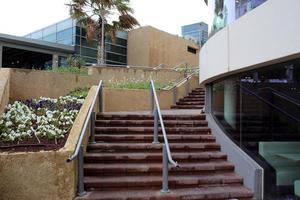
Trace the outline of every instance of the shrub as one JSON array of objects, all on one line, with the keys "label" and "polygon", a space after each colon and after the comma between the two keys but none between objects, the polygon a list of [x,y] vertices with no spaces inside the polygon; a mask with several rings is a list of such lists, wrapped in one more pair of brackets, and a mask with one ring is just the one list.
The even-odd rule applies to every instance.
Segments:
[{"label": "shrub", "polygon": [[86,87],[82,88],[77,88],[69,93],[68,95],[73,97],[80,98],[86,98],[88,94],[90,88],[89,87]]}]

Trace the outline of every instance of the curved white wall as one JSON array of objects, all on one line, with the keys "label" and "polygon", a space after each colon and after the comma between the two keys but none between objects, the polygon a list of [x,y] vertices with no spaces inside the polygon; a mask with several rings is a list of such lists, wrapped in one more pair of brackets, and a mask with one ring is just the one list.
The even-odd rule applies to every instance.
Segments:
[{"label": "curved white wall", "polygon": [[216,79],[227,75],[236,72],[270,64],[274,62],[280,62],[293,58],[300,57],[300,26],[299,22],[300,18],[300,0],[268,0],[268,1],[245,15],[210,38],[202,48],[200,54],[200,80],[201,84],[206,84]]}]

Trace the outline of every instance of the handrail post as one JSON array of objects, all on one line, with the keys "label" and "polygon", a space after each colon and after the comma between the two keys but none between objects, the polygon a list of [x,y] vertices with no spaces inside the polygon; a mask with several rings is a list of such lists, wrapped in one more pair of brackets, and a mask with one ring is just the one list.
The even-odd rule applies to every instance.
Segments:
[{"label": "handrail post", "polygon": [[153,114],[154,106],[154,96],[153,91],[152,84],[150,81],[150,113]]},{"label": "handrail post", "polygon": [[90,144],[94,144],[96,143],[95,138],[95,123],[96,117],[95,112],[92,112],[90,119],[90,124],[91,132],[89,142]]},{"label": "handrail post", "polygon": [[85,146],[81,145],[78,157],[78,190],[77,192],[79,196],[84,196],[86,193],[84,189],[84,170],[83,166],[84,160],[84,147]]},{"label": "handrail post", "polygon": [[177,87],[174,87],[173,90],[173,104],[175,105],[177,102]]},{"label": "handrail post", "polygon": [[190,85],[189,80],[188,78],[185,86],[185,91],[187,97],[189,93],[189,83]]},{"label": "handrail post", "polygon": [[101,85],[99,93],[99,112],[102,113],[103,111],[103,86]]},{"label": "handrail post", "polygon": [[155,144],[159,144],[158,137],[158,119],[159,121],[158,116],[158,111],[159,110],[155,109],[154,114],[154,131],[153,142],[151,143]]},{"label": "handrail post", "polygon": [[163,158],[162,169],[162,187],[161,192],[163,193],[167,193],[169,192],[168,183],[168,158],[166,144],[163,144],[163,149],[162,153]]}]

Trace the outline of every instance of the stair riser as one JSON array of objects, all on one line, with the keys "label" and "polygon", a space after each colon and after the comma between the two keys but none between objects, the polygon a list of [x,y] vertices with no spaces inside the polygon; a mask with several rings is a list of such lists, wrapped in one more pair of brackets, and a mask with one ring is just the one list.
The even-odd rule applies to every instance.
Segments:
[{"label": "stair riser", "polygon": [[202,102],[177,102],[176,105],[192,105],[190,106],[194,105],[199,106],[204,106],[204,103]]},{"label": "stair riser", "polygon": [[193,106],[181,105],[177,105],[175,106],[171,106],[171,109],[201,109],[204,107],[202,106]]},{"label": "stair riser", "polygon": [[205,102],[204,98],[186,98],[188,99],[184,98],[182,99],[180,99],[179,102],[200,102],[204,104]]},{"label": "stair riser", "polygon": [[[145,171],[146,172],[140,171],[136,171],[133,169],[129,172],[113,170],[109,169],[105,170],[86,170],[85,168],[84,172],[85,176],[107,177],[114,176],[150,176],[148,177],[155,176],[160,176],[162,173],[162,171],[158,169],[157,170]],[[234,172],[234,168],[232,166],[232,168],[216,170],[204,170],[206,169],[198,170],[191,170],[177,171],[169,170],[169,174],[170,176],[174,175],[178,176],[191,175],[201,175],[208,174],[213,175],[216,173],[229,173]]]},{"label": "stair riser", "polygon": [[[131,115],[127,116],[125,115],[116,115],[110,116],[112,115],[97,115],[97,120],[134,120],[152,120],[154,119],[153,115],[143,115],[139,116]],[[205,115],[189,116],[183,116],[185,115],[177,116],[163,115],[163,117],[164,121],[171,120],[189,120],[187,121],[194,120],[205,120]]]},{"label": "stair riser", "polygon": [[[148,136],[142,135],[143,136],[137,135],[127,135],[121,136],[123,135],[118,135],[112,136],[114,135],[108,135],[99,134],[95,135],[96,142],[106,142],[113,143],[111,142],[121,143],[125,142],[132,143],[136,143],[141,142],[146,143],[150,143],[154,140],[152,135],[146,135]],[[173,135],[169,135],[168,139],[170,143],[171,142],[178,143],[182,142],[189,143],[210,142],[215,142],[215,137],[211,135],[205,135],[201,136],[195,135],[187,136]],[[159,135],[158,139],[161,143],[163,141],[163,137]]]},{"label": "stair riser", "polygon": [[[153,132],[139,132],[127,131],[129,132],[123,131],[114,132],[110,131],[96,131],[96,135],[108,134],[109,135],[149,135],[153,136]],[[202,136],[211,135],[211,133],[209,132],[167,132],[168,138],[170,135],[170,137],[174,135],[183,135],[181,136],[189,135],[193,135]],[[158,135],[162,135],[161,131],[160,133],[159,131]]]},{"label": "stair riser", "polygon": [[[161,181],[156,181],[158,182],[152,182],[142,183],[138,182],[130,184],[120,182],[116,183],[98,184],[100,183],[85,183],[85,187],[88,191],[99,190],[105,191],[120,190],[130,190],[135,189],[137,190],[146,188],[153,189],[157,189],[157,190],[161,189],[161,185],[162,185]],[[243,180],[237,180],[231,183],[223,183],[223,180],[220,180],[216,181],[210,181],[212,182],[206,181],[199,181],[199,183],[195,182],[173,181],[169,181],[169,187],[173,189],[182,188],[196,187],[211,186],[241,186],[243,182],[241,181]]]},{"label": "stair riser", "polygon": [[[130,122],[125,122],[127,121],[121,122],[115,122],[113,121],[109,122],[105,121],[105,122],[100,121],[96,121],[96,126],[105,127],[153,127],[155,123],[151,122]],[[204,121],[202,122],[194,122],[188,123],[188,122],[180,124],[181,123],[170,123],[164,122],[164,124],[166,128],[171,127],[207,127],[208,123]]]},{"label": "stair riser", "polygon": [[[146,149],[128,149],[124,148],[114,149],[100,149],[92,148],[94,149],[88,148],[87,149],[88,151],[92,153],[106,153],[104,152],[111,153],[137,153],[135,152],[142,153],[160,153],[163,151],[160,149],[150,149],[152,150]],[[172,149],[172,153],[191,153],[200,152],[198,153],[205,152],[215,152],[220,151],[220,148],[213,148],[195,149],[174,149],[170,148]]]},{"label": "stair riser", "polygon": [[[105,133],[127,133],[125,134],[134,133],[138,133],[142,134],[147,133],[152,133],[153,135],[153,129],[155,129],[151,127],[145,128],[140,128],[136,129],[134,128],[130,128],[108,127],[96,127],[96,133],[102,134]],[[188,127],[186,128],[170,128],[166,127],[165,130],[167,133],[168,134],[205,134],[210,133],[210,129],[206,128],[201,128],[189,129]],[[161,133],[161,129],[159,129],[159,133]]]}]

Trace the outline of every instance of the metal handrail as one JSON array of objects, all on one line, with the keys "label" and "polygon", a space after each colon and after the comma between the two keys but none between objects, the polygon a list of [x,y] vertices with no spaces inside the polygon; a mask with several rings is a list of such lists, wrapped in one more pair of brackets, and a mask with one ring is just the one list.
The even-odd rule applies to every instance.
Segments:
[{"label": "metal handrail", "polygon": [[242,89],[254,96],[258,99],[271,107],[280,112],[291,119],[299,123],[300,123],[300,119],[297,118],[291,115],[279,107],[266,100],[258,95],[256,93],[245,87],[240,84],[238,84],[240,87]]},{"label": "metal handrail", "polygon": [[177,70],[177,68],[180,68],[183,64],[186,68],[188,64],[188,62],[186,61],[184,61],[178,64],[174,67],[173,66],[172,70]]},{"label": "metal handrail", "polygon": [[164,88],[161,89],[163,90],[169,90],[173,89],[182,84],[186,82],[190,79],[195,75],[199,73],[199,69],[195,70],[192,74],[190,74],[186,77],[185,77],[171,86],[167,86]]},{"label": "metal handrail", "polygon": [[95,143],[95,115],[94,108],[98,97],[99,105],[99,112],[103,112],[103,94],[102,96],[103,90],[103,81],[101,80],[98,85],[95,96],[94,97],[92,103],[89,108],[88,113],[85,119],[83,128],[82,129],[74,151],[72,155],[71,154],[67,160],[68,163],[76,159],[74,158],[78,158],[78,178],[77,183],[78,181],[78,187],[77,192],[79,196],[82,196],[87,193],[84,190],[84,184],[83,179],[84,175],[83,168],[83,158],[84,148],[82,143],[88,127],[90,122],[91,128],[90,144],[91,143]]},{"label": "metal handrail", "polygon": [[257,90],[262,90],[267,89],[272,90],[272,93],[281,98],[287,101],[288,101],[293,104],[297,106],[300,106],[300,103],[298,101],[291,97],[273,88],[269,87],[262,87],[264,88],[260,88]]},{"label": "metal handrail", "polygon": [[176,167],[178,167],[178,163],[172,159],[172,158],[168,141],[167,135],[165,129],[163,120],[160,107],[157,96],[153,80],[151,80],[151,88],[155,105],[157,110],[160,123],[163,135],[164,141],[167,147],[167,151],[168,157],[169,162]]},{"label": "metal handrail", "polygon": [[[161,128],[163,135],[164,142],[163,149],[163,155],[162,153],[163,159],[163,168],[162,177],[163,175],[162,184],[162,188],[161,192],[165,193],[169,192],[168,185],[168,165],[169,163],[176,167],[180,167],[179,166],[177,162],[173,160],[171,153],[169,144],[164,124],[158,99],[156,92],[155,86],[153,80],[151,80],[150,83],[151,84],[150,91],[151,97],[150,102],[151,102],[150,106],[150,110],[154,115],[154,135],[153,144],[155,144],[159,143],[158,140],[158,120],[159,120]],[[154,112],[154,106],[156,107]]]}]

